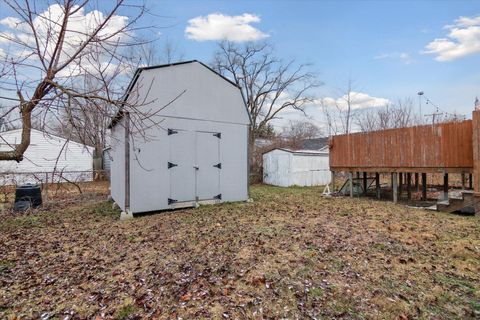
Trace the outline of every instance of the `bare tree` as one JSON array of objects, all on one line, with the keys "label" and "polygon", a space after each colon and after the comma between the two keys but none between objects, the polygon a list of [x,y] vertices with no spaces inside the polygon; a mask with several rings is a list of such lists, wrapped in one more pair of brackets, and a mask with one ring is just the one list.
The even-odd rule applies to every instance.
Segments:
[{"label": "bare tree", "polygon": [[336,109],[334,110],[330,105],[326,103],[324,99],[318,99],[320,100],[316,102],[320,107],[322,111],[327,128],[327,133],[329,137],[337,134],[340,132],[336,114]]},{"label": "bare tree", "polygon": [[288,110],[294,110],[303,113],[305,106],[313,101],[312,90],[320,85],[315,74],[307,70],[309,66],[305,64],[298,64],[293,60],[285,62],[275,56],[274,49],[269,43],[248,43],[240,47],[230,42],[223,41],[219,43],[212,65],[214,69],[223,75],[230,78],[239,85],[245,98],[252,122],[249,145],[252,151],[255,140],[271,120],[278,118]]},{"label": "bare tree", "polygon": [[383,130],[391,128],[402,128],[416,125],[420,123],[418,116],[413,113],[413,100],[409,98],[401,100],[400,98],[396,103],[381,107],[364,109],[357,112],[355,116],[356,124],[361,132],[366,132],[378,130]]},{"label": "bare tree", "polygon": [[[19,112],[18,120],[22,128],[21,141],[10,150],[0,152],[0,160],[12,160],[21,161],[30,143],[30,133],[35,117],[45,129],[60,109],[68,113],[81,112],[85,109],[96,109],[102,113],[106,104],[116,109],[122,108],[126,112],[138,113],[137,118],[142,119],[148,116],[139,111],[138,104],[127,104],[122,97],[124,89],[119,79],[133,67],[128,65],[124,53],[125,49],[140,42],[134,35],[138,29],[136,25],[145,12],[144,5],[125,4],[123,0],[112,1],[109,10],[101,10],[97,1],[64,0],[55,2],[46,8],[41,4],[31,1],[20,2],[15,0],[5,0],[5,4],[16,15],[2,20],[9,30],[0,34],[0,39],[9,43],[0,67],[2,74],[0,89],[11,94],[15,94],[18,100],[18,105],[4,112],[2,116],[15,111]],[[95,80],[89,88],[78,84],[85,74]],[[119,16],[120,11],[128,12],[130,16]]]},{"label": "bare tree", "polygon": [[163,39],[155,39],[155,41],[149,41],[131,48],[130,53],[130,59],[133,65],[145,65],[149,66],[163,64],[168,64],[180,61],[184,59],[184,54],[177,44],[168,38]]},{"label": "bare tree", "polygon": [[288,140],[292,141],[293,144],[298,144],[302,141],[306,139],[318,138],[322,136],[322,131],[319,127],[312,123],[307,121],[302,121],[296,120],[298,121],[290,121],[288,127],[283,128],[282,136]]},{"label": "bare tree", "polygon": [[361,132],[368,132],[378,130],[380,125],[382,122],[380,115],[381,114],[381,110],[377,110],[373,108],[369,108],[369,109],[362,110],[361,112],[357,113],[356,118],[356,123],[358,127]]},{"label": "bare tree", "polygon": [[343,130],[346,134],[350,133],[351,127],[352,111],[352,104],[356,94],[353,88],[354,82],[350,76],[347,81],[347,85],[340,98],[336,101],[335,105],[337,109],[340,114],[340,119],[343,126]]},{"label": "bare tree", "polygon": [[[76,99],[71,102],[71,107],[62,109],[59,116],[61,123],[59,123],[54,131],[61,136],[71,140],[79,142],[85,145],[93,146],[94,150],[93,159],[101,158],[103,150],[107,144],[108,127],[110,123],[114,111],[109,103],[103,101],[93,104],[84,99]],[[82,85],[84,89],[90,91],[97,87],[97,80],[85,74]]]},{"label": "bare tree", "polygon": [[337,90],[338,91],[337,98],[324,98],[317,101],[321,108],[327,124],[329,135],[342,134],[346,134],[351,133],[353,121],[358,110],[355,109],[355,105],[361,93],[357,92],[355,88],[356,86],[355,81],[349,76],[345,87]]}]

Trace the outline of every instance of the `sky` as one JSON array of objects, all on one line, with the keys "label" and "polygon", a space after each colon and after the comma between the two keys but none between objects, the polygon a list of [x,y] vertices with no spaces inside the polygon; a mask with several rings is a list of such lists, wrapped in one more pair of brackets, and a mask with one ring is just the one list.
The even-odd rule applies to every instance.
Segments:
[{"label": "sky", "polygon": [[[475,98],[480,91],[480,1],[280,1],[161,1],[147,0],[146,4],[151,13],[143,18],[142,24],[156,26],[151,36],[167,39],[174,44],[184,60],[194,59],[209,63],[220,39],[226,38],[240,44],[246,41],[268,41],[274,45],[276,54],[284,60],[294,59],[299,63],[310,63],[312,69],[324,84],[315,91],[316,96],[333,101],[339,98],[349,79],[354,81],[354,91],[358,93],[358,108],[371,107],[409,97],[413,98],[418,108],[418,91],[424,91],[422,106],[423,114],[432,113],[435,109],[434,105],[425,103],[425,97],[446,112],[457,112],[471,118]],[[313,106],[306,110],[312,121],[320,121],[320,108]],[[0,10],[0,31],[7,26],[4,19],[12,13],[7,10]],[[298,117],[288,114],[283,121]]]},{"label": "sky", "polygon": [[[266,39],[275,45],[277,54],[284,59],[295,59],[299,62],[310,63],[324,85],[318,89],[318,96],[337,98],[346,85],[349,78],[353,79],[355,91],[377,98],[395,100],[410,97],[418,101],[417,93],[422,90],[425,97],[447,112],[458,112],[470,117],[476,95],[480,95],[480,9],[480,1],[390,1],[152,1],[147,3],[156,12],[166,17],[162,34],[177,43],[187,59],[197,59],[210,62],[216,43],[213,30],[210,37],[185,32],[190,27],[203,28],[208,33],[208,22],[215,23],[214,15],[221,15],[235,19],[247,14],[257,17],[246,24],[260,33],[255,33],[248,29],[244,33],[255,34],[259,40]],[[423,99],[422,114],[432,113],[436,108],[432,105],[427,105]],[[204,25],[192,23],[192,19],[204,19]],[[461,47],[447,50],[445,46]],[[469,21],[458,21],[467,16]],[[454,37],[463,31],[463,36]]]}]

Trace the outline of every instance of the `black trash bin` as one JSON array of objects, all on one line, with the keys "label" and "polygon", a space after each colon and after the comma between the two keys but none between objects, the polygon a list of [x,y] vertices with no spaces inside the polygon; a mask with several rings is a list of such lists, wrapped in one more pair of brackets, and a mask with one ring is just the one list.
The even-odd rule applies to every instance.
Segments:
[{"label": "black trash bin", "polygon": [[15,200],[14,207],[15,211],[26,211],[29,207],[35,208],[39,207],[42,203],[42,199],[41,190],[38,185],[27,184],[27,185],[20,186],[16,188],[15,196]]}]

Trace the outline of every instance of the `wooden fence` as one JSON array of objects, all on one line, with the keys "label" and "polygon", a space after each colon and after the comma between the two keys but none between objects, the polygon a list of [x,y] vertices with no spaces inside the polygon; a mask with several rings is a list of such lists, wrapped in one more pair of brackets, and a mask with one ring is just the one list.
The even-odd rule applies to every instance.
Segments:
[{"label": "wooden fence", "polygon": [[473,169],[472,124],[472,119],[463,121],[443,123],[432,125],[427,125],[362,133],[357,133],[332,137],[330,144],[330,166],[333,171],[399,172],[458,172],[471,173]]}]

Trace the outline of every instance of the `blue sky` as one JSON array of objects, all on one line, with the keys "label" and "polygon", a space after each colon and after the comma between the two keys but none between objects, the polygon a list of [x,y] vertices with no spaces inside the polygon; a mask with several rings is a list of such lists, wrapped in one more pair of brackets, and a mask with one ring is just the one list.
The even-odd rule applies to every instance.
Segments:
[{"label": "blue sky", "polygon": [[[318,97],[337,99],[341,96],[339,88],[344,88],[349,77],[354,80],[354,90],[374,104],[386,100],[393,101],[411,96],[417,102],[417,91],[424,91],[426,97],[448,112],[456,111],[470,117],[475,98],[480,92],[480,1],[265,1],[163,1],[145,0],[152,14],[144,17],[143,24],[157,26],[162,38],[167,38],[178,47],[185,60],[196,59],[209,63],[215,50],[218,34],[226,31],[229,37],[235,32],[241,39],[243,30],[252,37],[265,38],[275,46],[277,55],[285,60],[294,59],[301,63],[310,63],[324,85],[315,92]],[[220,28],[209,30],[209,24],[219,17],[229,22],[247,17],[239,29]],[[13,14],[2,5],[0,12],[0,32],[9,26],[1,20]],[[319,110],[312,107],[307,110],[312,119],[318,121],[321,116]],[[186,29],[193,26],[198,36],[187,36]],[[435,107],[423,104],[423,114],[432,112]],[[425,54],[428,44],[435,53]],[[454,37],[455,33],[460,34],[465,43]],[[156,31],[149,30],[145,33],[155,35]],[[102,0],[102,6],[110,3]],[[128,15],[127,11],[119,14]]]},{"label": "blue sky", "polygon": [[[186,38],[185,29],[190,19],[215,13],[231,16],[237,16],[246,13],[260,16],[261,21],[250,25],[268,35],[268,39],[276,46],[278,55],[286,59],[294,58],[301,62],[310,62],[325,85],[319,89],[319,94],[327,96],[334,95],[339,87],[344,87],[349,75],[355,80],[356,90],[373,96],[393,100],[406,97],[417,98],[416,93],[422,90],[429,99],[445,110],[451,112],[456,111],[469,116],[476,95],[480,93],[480,53],[467,55],[450,61],[437,61],[434,54],[422,54],[426,45],[438,38],[445,38],[449,32],[444,26],[454,24],[459,17],[477,17],[480,13],[480,1],[149,1],[148,6],[156,13],[170,18],[156,19],[156,25],[175,25],[161,30],[164,36],[177,43],[187,58],[210,61],[216,41],[196,41]],[[433,107],[424,105],[425,112],[433,111]]]}]

